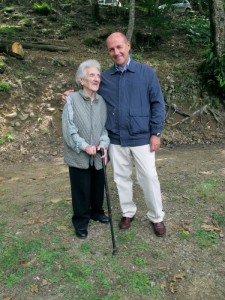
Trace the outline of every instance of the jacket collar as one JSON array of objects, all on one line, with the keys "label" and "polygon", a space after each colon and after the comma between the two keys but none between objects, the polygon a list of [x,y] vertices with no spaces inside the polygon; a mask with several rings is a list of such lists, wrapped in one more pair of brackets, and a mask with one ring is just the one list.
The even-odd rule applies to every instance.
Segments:
[{"label": "jacket collar", "polygon": [[[89,96],[86,96],[83,90],[84,89],[80,89],[78,92],[82,98],[86,101],[91,101]],[[100,95],[96,93],[95,96],[93,103],[94,101],[98,101],[100,99]]]}]

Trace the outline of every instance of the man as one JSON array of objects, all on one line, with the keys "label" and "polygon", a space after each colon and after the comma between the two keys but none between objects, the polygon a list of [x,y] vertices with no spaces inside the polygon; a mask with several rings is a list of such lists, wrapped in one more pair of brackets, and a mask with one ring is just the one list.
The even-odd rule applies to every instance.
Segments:
[{"label": "man", "polygon": [[104,99],[107,105],[107,118],[106,127],[110,140],[109,154],[113,170],[114,181],[116,182],[122,215],[119,225],[119,229],[129,229],[134,218],[137,208],[133,200],[133,183],[131,178],[133,165],[133,159],[135,164],[137,179],[143,191],[145,200],[148,210],[147,216],[150,221],[157,236],[164,236],[166,232],[166,228],[163,221],[164,215],[162,204],[160,185],[155,164],[155,153],[160,147],[160,136],[163,129],[163,125],[165,117],[165,107],[162,93],[157,76],[152,68],[146,65],[136,62],[130,58],[129,54],[131,46],[125,35],[119,32],[114,32],[107,38],[106,42],[108,53],[115,65],[102,73],[102,80],[100,86],[99,93]]}]

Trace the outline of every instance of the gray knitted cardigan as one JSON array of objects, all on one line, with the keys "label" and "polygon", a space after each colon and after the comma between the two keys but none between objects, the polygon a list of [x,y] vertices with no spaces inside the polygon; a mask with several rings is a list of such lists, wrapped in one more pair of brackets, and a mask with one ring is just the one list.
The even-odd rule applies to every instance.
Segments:
[{"label": "gray knitted cardigan", "polygon": [[105,128],[105,124],[107,116],[106,104],[101,96],[97,94],[92,103],[89,97],[85,96],[83,89],[70,94],[67,98],[67,102],[64,107],[62,115],[62,126],[64,141],[64,159],[68,166],[70,166],[85,169],[89,168],[89,165],[94,165],[97,170],[102,169],[102,163],[99,155],[93,156],[89,156],[84,150],[89,145],[93,145],[97,146],[101,145],[108,149],[109,141],[107,130]]}]

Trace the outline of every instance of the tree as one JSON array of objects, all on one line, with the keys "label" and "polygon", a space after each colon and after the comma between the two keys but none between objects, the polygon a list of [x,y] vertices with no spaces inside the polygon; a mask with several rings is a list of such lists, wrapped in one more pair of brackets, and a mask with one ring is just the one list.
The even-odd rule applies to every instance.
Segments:
[{"label": "tree", "polygon": [[209,3],[210,20],[211,40],[212,50],[214,54],[217,58],[221,58],[223,53],[225,52],[225,27],[224,25],[225,21],[224,0],[210,0]]},{"label": "tree", "polygon": [[129,41],[131,41],[134,29],[135,17],[135,0],[130,0],[130,5],[129,16],[129,20],[128,29],[126,35]]},{"label": "tree", "polygon": [[99,5],[98,0],[89,0],[90,3],[92,7],[92,15],[94,20],[99,21],[101,20],[99,9]]},{"label": "tree", "polygon": [[214,91],[221,96],[221,101],[225,106],[225,29],[224,25],[225,19],[224,0],[208,0],[210,21],[211,42],[211,46],[209,54],[203,62],[200,68],[200,70],[207,85]]}]

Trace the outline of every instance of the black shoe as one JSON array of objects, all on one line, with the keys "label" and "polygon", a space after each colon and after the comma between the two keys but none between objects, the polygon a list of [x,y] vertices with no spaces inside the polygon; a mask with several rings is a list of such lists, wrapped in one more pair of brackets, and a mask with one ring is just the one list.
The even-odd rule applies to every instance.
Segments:
[{"label": "black shoe", "polygon": [[77,237],[83,239],[87,238],[88,233],[87,229],[76,229],[75,232]]},{"label": "black shoe", "polygon": [[108,224],[109,222],[109,217],[103,214],[96,216],[92,216],[91,219],[95,221],[98,221],[104,224]]}]

